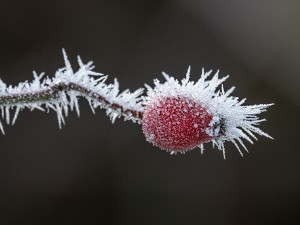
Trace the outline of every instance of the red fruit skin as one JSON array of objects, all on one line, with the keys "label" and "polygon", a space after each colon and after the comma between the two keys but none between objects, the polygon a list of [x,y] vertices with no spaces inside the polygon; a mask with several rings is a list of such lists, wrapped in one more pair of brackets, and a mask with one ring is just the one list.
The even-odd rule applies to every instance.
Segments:
[{"label": "red fruit skin", "polygon": [[147,140],[154,145],[164,150],[184,153],[185,152],[193,149],[203,143],[212,140],[213,137],[210,137],[205,131],[209,126],[212,119],[212,116],[205,107],[191,99],[184,97],[160,97],[148,103],[145,108],[142,121],[142,128]]}]

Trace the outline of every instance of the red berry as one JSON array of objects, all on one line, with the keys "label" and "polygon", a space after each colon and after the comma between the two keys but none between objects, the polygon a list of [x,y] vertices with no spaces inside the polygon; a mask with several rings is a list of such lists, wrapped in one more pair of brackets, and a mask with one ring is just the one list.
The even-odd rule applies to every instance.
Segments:
[{"label": "red berry", "polygon": [[194,148],[205,142],[212,140],[213,137],[210,137],[207,133],[209,129],[209,125],[212,119],[212,116],[205,107],[191,99],[184,97],[160,97],[148,103],[145,108],[142,121],[142,128],[147,140],[156,146],[167,151],[185,152]]}]

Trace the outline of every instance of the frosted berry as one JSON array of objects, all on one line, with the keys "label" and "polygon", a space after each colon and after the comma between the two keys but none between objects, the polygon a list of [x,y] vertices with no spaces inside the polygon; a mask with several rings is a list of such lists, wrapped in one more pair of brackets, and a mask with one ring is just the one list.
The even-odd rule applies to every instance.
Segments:
[{"label": "frosted berry", "polygon": [[213,137],[209,136],[210,124],[212,120],[212,116],[206,108],[199,103],[186,97],[159,97],[148,103],[145,108],[142,121],[142,128],[147,140],[156,146],[167,151],[181,152],[185,152],[194,148],[205,142],[212,140]]},{"label": "frosted berry", "polygon": [[[144,84],[148,92],[144,95],[144,89],[140,88],[133,92],[126,90],[119,93],[119,84],[115,78],[114,84],[105,84],[107,77],[92,70],[94,67],[91,62],[84,64],[78,56],[79,70],[74,72],[64,50],[65,67],[58,70],[53,78],[45,77],[34,73],[34,80],[30,82],[21,82],[14,87],[6,84],[0,79],[0,131],[4,132],[2,122],[14,125],[20,111],[26,108],[31,110],[38,109],[47,112],[51,109],[56,111],[59,127],[64,123],[69,111],[75,109],[79,116],[79,97],[87,98],[92,110],[99,108],[105,109],[112,122],[123,115],[125,120],[129,120],[133,122],[142,123],[142,128],[147,140],[156,146],[167,151],[183,153],[199,146],[202,154],[204,150],[203,143],[210,142],[223,153],[225,159],[225,142],[231,142],[243,156],[240,146],[247,151],[244,140],[253,143],[257,135],[273,138],[258,127],[261,122],[266,120],[259,118],[260,114],[273,104],[244,105],[245,101],[231,95],[235,87],[225,91],[222,84],[229,77],[218,78],[218,72],[209,79],[212,71],[205,72],[204,68],[198,80],[190,81],[190,66],[185,77],[179,81],[173,77],[163,73],[166,80],[162,84],[158,79],[154,79],[154,87]],[[15,109],[13,120],[10,113]]]}]

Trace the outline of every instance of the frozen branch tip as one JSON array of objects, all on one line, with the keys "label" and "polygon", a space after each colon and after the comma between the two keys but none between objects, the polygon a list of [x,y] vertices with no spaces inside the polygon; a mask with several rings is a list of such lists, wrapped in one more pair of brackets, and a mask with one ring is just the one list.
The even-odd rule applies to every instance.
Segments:
[{"label": "frozen branch tip", "polygon": [[212,71],[202,71],[200,78],[195,82],[190,80],[190,66],[185,77],[179,81],[163,72],[166,82],[162,83],[155,78],[153,87],[145,84],[145,88],[140,88],[133,92],[127,90],[119,92],[119,82],[115,79],[113,84],[106,84],[107,76],[92,70],[94,69],[92,62],[84,64],[78,55],[79,69],[74,72],[65,52],[63,49],[65,67],[57,70],[53,78],[45,77],[43,73],[39,75],[34,72],[32,82],[24,81],[13,87],[6,84],[0,79],[0,129],[4,135],[3,122],[11,125],[15,123],[20,111],[26,108],[32,110],[36,109],[47,112],[51,109],[56,112],[60,129],[70,111],[76,110],[78,117],[80,113],[78,100],[80,96],[87,100],[93,113],[99,108],[105,109],[112,122],[117,118],[123,117],[127,120],[140,124],[147,140],[154,145],[172,154],[183,153],[199,147],[202,154],[204,149],[203,144],[210,142],[220,150],[225,158],[225,149],[224,142],[231,141],[243,157],[243,150],[248,151],[244,143],[244,139],[253,145],[253,140],[257,140],[257,135],[273,138],[258,127],[265,119],[258,118],[260,114],[273,104],[244,105],[246,99],[239,100],[239,98],[231,96],[234,86],[225,92],[222,84],[229,76],[219,78],[218,72],[211,76]]}]

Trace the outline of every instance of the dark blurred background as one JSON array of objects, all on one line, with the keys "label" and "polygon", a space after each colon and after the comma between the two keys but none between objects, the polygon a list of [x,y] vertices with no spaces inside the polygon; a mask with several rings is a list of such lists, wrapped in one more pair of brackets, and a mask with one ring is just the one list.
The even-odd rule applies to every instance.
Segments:
[{"label": "dark blurred background", "polygon": [[0,135],[0,225],[6,225],[124,224],[152,225],[157,224],[205,224],[209,225],[228,224],[300,224],[300,152],[299,141],[300,91],[300,2],[275,0],[266,1],[214,0],[165,0],[141,1],[119,0],[103,1],[95,0],[49,1],[27,0],[0,0],[0,77],[4,82],[14,85],[21,81],[32,79],[32,70],[53,75],[57,68],[64,67],[61,49],[65,48],[73,65],[77,68],[76,57],[79,53],[85,62],[93,60],[97,71],[110,75],[109,83],[117,76],[123,90],[127,88],[134,90],[147,83],[152,84],[154,78],[162,78],[161,71],[165,71],[179,79],[183,77],[189,64],[192,66],[192,79],[197,80],[202,68],[220,70],[222,75],[231,74],[225,88],[237,86],[234,96],[247,97],[247,104],[266,103],[276,103],[263,116],[269,120],[260,127],[274,137],[274,141],[261,137],[254,145],[246,144],[251,152],[242,158],[232,144],[226,144],[227,159],[223,160],[222,154],[207,144],[203,157],[197,149],[185,155],[171,156],[147,143],[139,125],[119,119],[113,126],[103,111],[98,110],[94,116],[85,100],[80,100],[81,114],[79,119],[74,112],[66,120],[66,126],[59,130],[55,113],[45,114],[38,111],[24,110],[13,127],[5,126],[6,136]]}]

